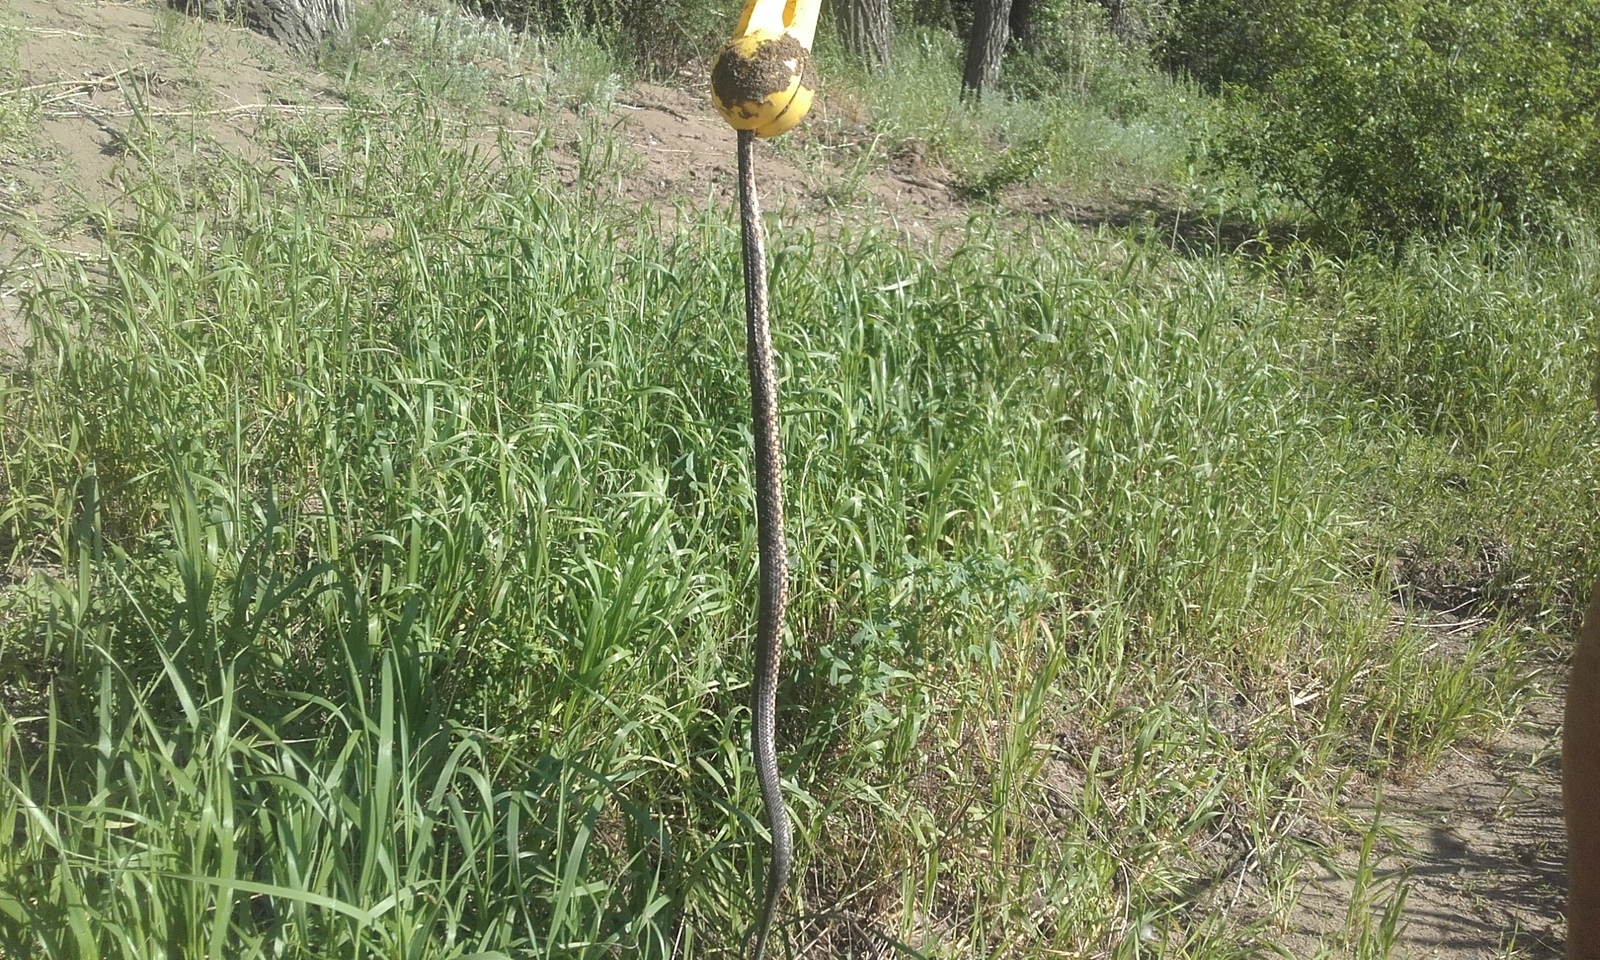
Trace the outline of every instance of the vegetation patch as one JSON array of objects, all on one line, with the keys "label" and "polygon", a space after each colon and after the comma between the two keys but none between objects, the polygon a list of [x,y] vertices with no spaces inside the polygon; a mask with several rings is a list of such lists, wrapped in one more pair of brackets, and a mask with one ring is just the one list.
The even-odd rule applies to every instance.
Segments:
[{"label": "vegetation patch", "polygon": [[[367,19],[343,58],[345,106],[262,121],[271,163],[197,159],[140,124],[121,207],[96,214],[93,255],[71,256],[34,237],[22,268],[30,351],[0,373],[0,818],[0,950],[15,957],[202,956],[610,957],[731,955],[755,910],[758,796],[746,744],[756,556],[737,227],[727,209],[682,205],[668,221],[603,188],[639,162],[608,131],[625,67],[595,39],[532,40],[436,10]],[[1498,734],[1540,690],[1594,567],[1600,439],[1590,398],[1600,242],[1579,217],[1531,235],[1511,224],[1353,254],[1270,239],[1197,249],[1170,232],[1019,217],[975,207],[924,246],[852,221],[813,231],[791,211],[771,224],[773,319],[782,384],[793,585],[778,726],[785,795],[796,818],[797,882],[784,934],[817,954],[1237,956],[1284,948],[1303,871],[1352,822],[1360,856],[1349,914],[1313,948],[1379,956],[1393,940],[1408,886],[1380,875],[1381,822],[1352,813],[1352,791]],[[1100,100],[959,104],[951,43],[908,30],[876,92],[841,81],[834,94],[862,109],[766,156],[793,163],[842,144],[852,122],[879,130],[852,162],[920,141],[993,197],[1025,181],[1065,184],[1087,155],[1072,130],[1110,130],[1102,153],[1126,165],[1077,184],[1135,183],[1206,200],[1195,219],[1244,216],[1187,152],[1190,86],[1150,78],[1151,100],[1116,117]],[[555,156],[561,112],[580,106],[587,154]],[[1476,624],[1445,639],[1413,611],[1432,603]],[[527,135],[477,125],[502,105]],[[1042,135],[1041,116],[1082,123]]]}]

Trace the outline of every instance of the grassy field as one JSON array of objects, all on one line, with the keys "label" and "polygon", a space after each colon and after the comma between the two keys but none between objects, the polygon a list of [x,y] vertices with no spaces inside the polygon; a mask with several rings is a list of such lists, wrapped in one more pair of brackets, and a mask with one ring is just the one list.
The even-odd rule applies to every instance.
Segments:
[{"label": "grassy field", "polygon": [[[737,231],[728,210],[685,211],[663,228],[597,191],[561,189],[543,140],[476,141],[427,82],[354,111],[281,130],[296,165],[268,181],[247,165],[185,164],[156,131],[144,136],[125,215],[102,214],[103,260],[44,257],[27,308],[34,349],[0,377],[0,557],[22,572],[0,592],[0,825],[0,941],[7,957],[728,957],[738,952],[764,847],[747,743],[755,562]],[[929,957],[1240,957],[1268,949],[1290,904],[1310,822],[1341,820],[1340,786],[1435,758],[1507,725],[1561,653],[1594,542],[1600,440],[1588,395],[1600,289],[1600,237],[1585,223],[1540,242],[1493,236],[1337,259],[1309,245],[1186,252],[1157,230],[1093,230],[978,211],[943,244],[916,248],[876,230],[771,223],[775,324],[782,383],[794,594],[778,721],[786,795],[797,821],[798,869],[784,935],[814,955],[875,955],[897,943]],[[1396,595],[1480,611],[1495,624],[1458,649],[1394,618]],[[1381,956],[1385,933],[1356,905],[1334,955]],[[1235,903],[1239,871],[1252,870],[1252,898]]]}]

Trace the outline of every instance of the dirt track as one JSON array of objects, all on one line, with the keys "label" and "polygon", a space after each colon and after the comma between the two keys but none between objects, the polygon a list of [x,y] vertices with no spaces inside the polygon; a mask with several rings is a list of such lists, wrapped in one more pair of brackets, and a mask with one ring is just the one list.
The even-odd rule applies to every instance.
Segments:
[{"label": "dirt track", "polygon": [[[1385,784],[1380,795],[1364,794],[1351,807],[1353,817],[1370,821],[1375,812],[1382,830],[1376,871],[1378,901],[1370,906],[1377,927],[1383,907],[1398,889],[1407,893],[1394,956],[1412,958],[1560,958],[1564,956],[1565,849],[1560,798],[1559,701],[1536,702],[1506,738],[1484,749],[1452,750],[1445,760],[1417,781]],[[1322,934],[1344,927],[1357,886],[1360,836],[1346,836],[1342,853],[1314,869],[1314,880],[1300,898],[1287,944],[1312,947]]]}]

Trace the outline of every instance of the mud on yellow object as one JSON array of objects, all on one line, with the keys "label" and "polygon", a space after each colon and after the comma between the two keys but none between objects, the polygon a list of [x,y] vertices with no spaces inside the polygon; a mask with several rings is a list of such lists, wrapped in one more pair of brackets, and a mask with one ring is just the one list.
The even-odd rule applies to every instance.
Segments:
[{"label": "mud on yellow object", "polygon": [[713,101],[723,116],[736,130],[749,130],[761,137],[777,136],[795,127],[809,110],[815,94],[816,74],[810,54],[820,7],[820,0],[748,0],[733,38],[718,55],[711,73]]}]

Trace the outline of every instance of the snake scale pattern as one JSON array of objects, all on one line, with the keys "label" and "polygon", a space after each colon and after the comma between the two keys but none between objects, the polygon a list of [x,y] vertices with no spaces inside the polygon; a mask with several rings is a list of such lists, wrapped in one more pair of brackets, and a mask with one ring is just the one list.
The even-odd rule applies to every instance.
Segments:
[{"label": "snake scale pattern", "polygon": [[758,531],[759,591],[752,712],[752,749],[772,843],[762,909],[756,924],[752,960],[763,958],[777,906],[788,878],[792,857],[792,833],[780,790],[775,738],[776,694],[779,676],[781,635],[787,590],[787,568],[782,509],[782,454],[779,436],[775,370],[768,313],[767,283],[763,236],[753,171],[753,132],[738,131],[738,158],[746,316],[747,360],[751,392]]}]

